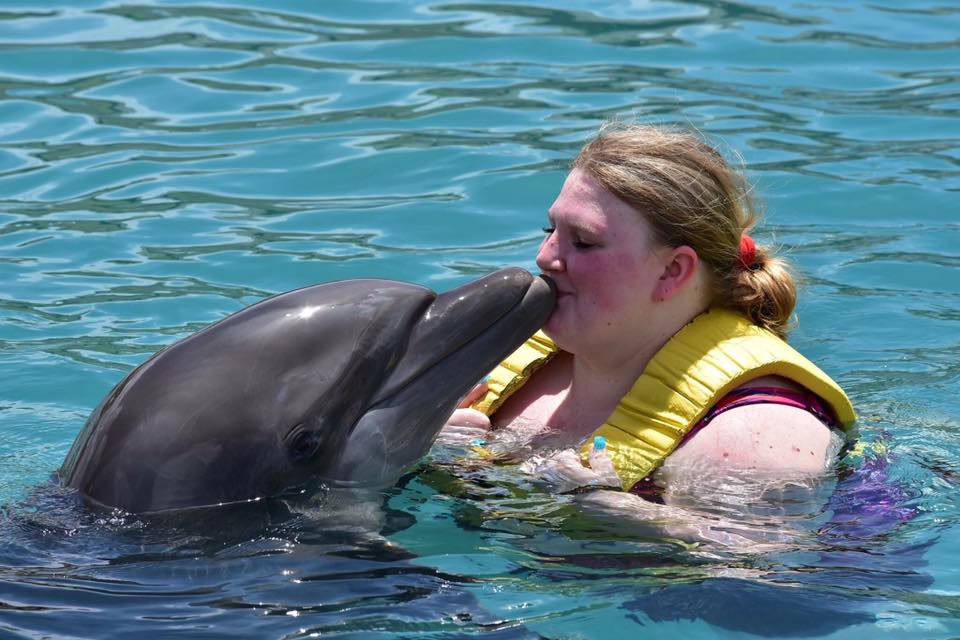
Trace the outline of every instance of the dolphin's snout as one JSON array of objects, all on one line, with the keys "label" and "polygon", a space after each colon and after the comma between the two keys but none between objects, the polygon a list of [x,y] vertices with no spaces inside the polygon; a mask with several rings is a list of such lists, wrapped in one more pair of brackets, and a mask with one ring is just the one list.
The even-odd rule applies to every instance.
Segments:
[{"label": "dolphin's snout", "polygon": [[482,279],[478,282],[482,282],[487,278],[493,278],[512,281],[515,286],[522,287],[529,286],[535,277],[527,271],[517,267],[508,267],[497,271]]},{"label": "dolphin's snout", "polygon": [[540,274],[534,278],[531,284],[531,289],[535,287],[541,287],[540,283],[545,284],[549,289],[551,307],[555,302],[557,290],[556,283],[548,276],[544,274]]},{"label": "dolphin's snout", "polygon": [[377,401],[394,394],[438,362],[459,351],[485,333],[505,317],[527,308],[539,316],[541,306],[548,303],[552,309],[553,295],[550,284],[520,268],[510,267],[495,272],[438,295],[426,309],[416,326],[412,327],[404,357],[393,373],[389,382],[381,388]]},{"label": "dolphin's snout", "polygon": [[554,281],[550,277],[545,274],[539,274],[537,277],[548,285],[553,293],[556,294],[556,285]]}]

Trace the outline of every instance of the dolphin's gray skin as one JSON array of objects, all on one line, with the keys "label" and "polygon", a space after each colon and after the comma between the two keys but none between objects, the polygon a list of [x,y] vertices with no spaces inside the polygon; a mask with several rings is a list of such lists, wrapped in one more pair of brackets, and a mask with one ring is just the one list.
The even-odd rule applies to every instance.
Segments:
[{"label": "dolphin's gray skin", "polygon": [[544,323],[555,302],[551,283],[519,269],[505,269],[438,296],[425,287],[385,280],[349,280],[313,286],[271,297],[244,309],[157,353],[122,380],[91,415],[60,469],[60,481],[96,504],[141,513],[238,502],[280,494],[317,481],[332,486],[389,486],[428,450],[444,421],[474,383]]}]

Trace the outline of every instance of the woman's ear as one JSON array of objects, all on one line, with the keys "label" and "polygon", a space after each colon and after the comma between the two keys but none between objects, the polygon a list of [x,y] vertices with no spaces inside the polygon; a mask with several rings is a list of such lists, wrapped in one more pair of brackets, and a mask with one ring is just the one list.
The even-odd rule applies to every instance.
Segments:
[{"label": "woman's ear", "polygon": [[691,246],[682,245],[669,250],[665,257],[666,261],[663,271],[654,290],[654,300],[659,301],[665,301],[677,295],[693,277],[696,272],[699,258],[696,252]]}]

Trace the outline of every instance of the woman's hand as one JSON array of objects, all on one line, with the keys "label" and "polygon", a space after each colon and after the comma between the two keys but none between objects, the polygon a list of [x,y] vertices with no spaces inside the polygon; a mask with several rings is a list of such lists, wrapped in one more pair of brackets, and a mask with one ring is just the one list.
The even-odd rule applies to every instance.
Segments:
[{"label": "woman's hand", "polygon": [[573,449],[564,449],[547,456],[534,455],[519,466],[526,473],[547,484],[552,491],[562,493],[581,487],[621,487],[621,481],[609,460],[608,454],[604,453],[602,459],[595,455],[594,468],[584,465],[578,452]]},{"label": "woman's hand", "polygon": [[488,384],[484,381],[474,387],[461,402],[457,409],[452,414],[438,435],[437,441],[445,444],[458,445],[469,445],[473,441],[479,439],[485,439],[491,427],[490,419],[480,411],[470,408],[470,405],[487,392]]}]

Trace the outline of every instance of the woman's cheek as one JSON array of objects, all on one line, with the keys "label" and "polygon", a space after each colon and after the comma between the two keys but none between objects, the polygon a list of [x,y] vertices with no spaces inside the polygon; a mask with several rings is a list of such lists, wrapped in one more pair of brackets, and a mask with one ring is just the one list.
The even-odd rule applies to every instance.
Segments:
[{"label": "woman's cheek", "polygon": [[631,302],[635,295],[637,280],[639,275],[634,258],[627,256],[612,256],[605,260],[584,260],[584,272],[590,274],[588,288],[590,292],[590,300],[596,312],[603,313],[614,312]]}]

